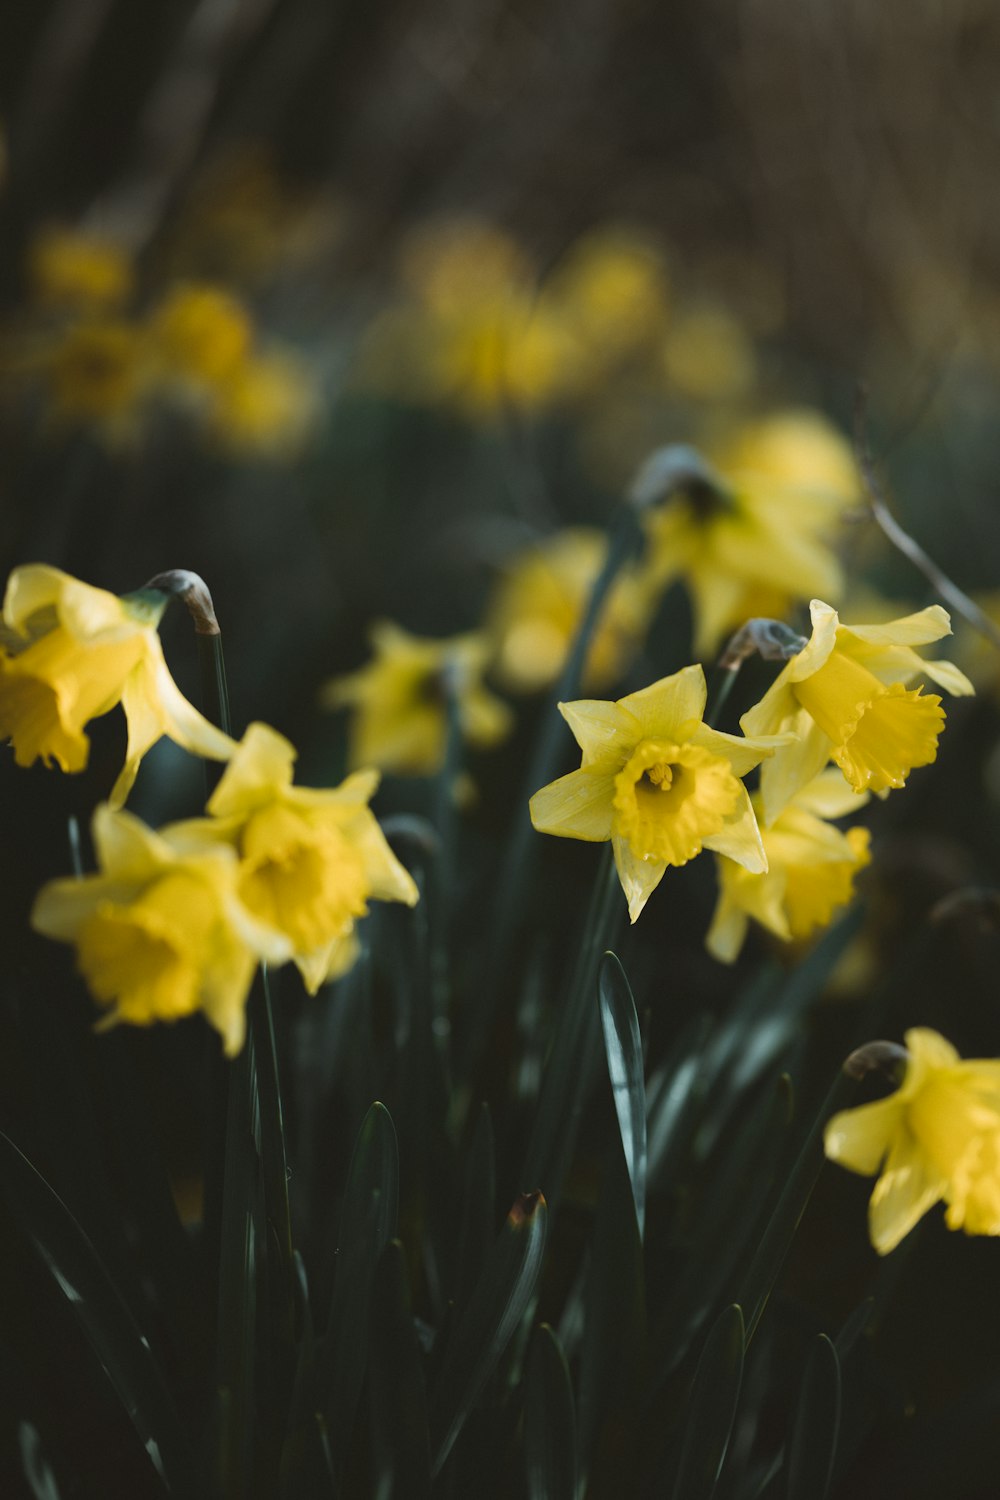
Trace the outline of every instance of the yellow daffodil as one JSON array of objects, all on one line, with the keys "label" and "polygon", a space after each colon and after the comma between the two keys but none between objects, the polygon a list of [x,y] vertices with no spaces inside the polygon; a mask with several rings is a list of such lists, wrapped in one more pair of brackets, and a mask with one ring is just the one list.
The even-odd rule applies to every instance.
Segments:
[{"label": "yellow daffodil", "polygon": [[89,742],[84,731],[88,722],[122,703],[128,726],[126,762],[111,795],[112,806],[120,806],[130,790],[143,755],[163,734],[194,753],[213,759],[228,760],[236,743],[204,719],[182,695],[168,672],[156,628],[167,598],[154,590],[121,598],[81,582],[53,567],[36,563],[15,569],[7,583],[0,634],[0,737],[13,741],[16,763],[27,767],[39,758],[69,772],[82,771],[88,760]]},{"label": "yellow daffodil", "polygon": [[93,313],[120,306],[132,292],[133,274],[130,259],[117,244],[94,234],[61,226],[49,226],[38,233],[29,250],[28,264],[29,276],[36,297],[43,305],[75,309]]},{"label": "yellow daffodil", "polygon": [[669,294],[666,269],[659,255],[649,243],[624,228],[606,227],[587,234],[575,243],[542,288],[543,301],[559,309],[563,318],[585,348],[588,361],[599,373],[632,349],[650,344],[663,330],[667,322]]},{"label": "yellow daffodil", "polygon": [[596,842],[611,840],[619,878],[634,922],[668,866],[681,866],[707,847],[757,873],[767,869],[767,862],[749,795],[740,778],[774,750],[775,739],[745,739],[710,729],[703,721],[707,690],[701,666],[691,666],[617,702],[585,700],[558,705],[583,752],[581,767],[534,793],[529,805],[533,827],[542,832]]},{"label": "yellow daffodil", "polygon": [[[843,585],[841,566],[826,539],[836,521],[858,498],[858,485],[846,443],[822,418],[812,412],[787,412],[739,431],[712,455],[713,461],[661,504],[650,503],[645,511],[651,581],[660,587],[680,576],[693,595],[695,652],[706,657],[727,633],[754,615],[784,616],[791,603],[817,595],[838,597]],[[663,464],[675,473],[671,449],[654,454],[636,484],[636,495],[655,503]]]},{"label": "yellow daffodil", "polygon": [[471,744],[484,747],[496,743],[508,730],[511,717],[508,707],[483,687],[480,680],[490,652],[485,635],[471,634],[438,640],[413,636],[387,620],[376,625],[370,634],[375,660],[354,674],[327,682],[320,697],[325,707],[352,706],[350,757],[352,767],[375,765],[387,771],[426,775],[442,768],[446,750],[449,700],[454,699],[462,734]]},{"label": "yellow daffodil", "polygon": [[95,424],[113,442],[128,440],[133,435],[137,412],[150,387],[150,370],[146,340],[143,330],[121,318],[90,318],[71,325],[36,363],[48,379],[52,401],[52,416],[57,422]]},{"label": "yellow daffodil", "polygon": [[242,303],[224,289],[207,283],[190,283],[177,286],[166,298],[153,317],[151,333],[152,344],[167,374],[200,385],[212,386],[233,376],[249,355],[253,337],[252,322]]},{"label": "yellow daffodil", "polygon": [[305,368],[287,353],[268,353],[247,359],[215,388],[207,415],[208,426],[226,448],[242,453],[280,457],[293,454],[302,444],[316,411],[316,399]]},{"label": "yellow daffodil", "polygon": [[259,958],[279,962],[288,956],[286,943],[272,931],[257,924],[237,895],[238,861],[233,849],[223,846],[195,851],[179,849],[128,813],[102,805],[94,815],[93,832],[100,874],[52,881],[38,894],[31,921],[40,933],[76,945],[77,965],[95,999],[110,1010],[105,1025],[172,1021],[200,1010],[222,1037],[227,1055],[238,1053],[244,1039],[246,997]]},{"label": "yellow daffodil", "polygon": [[882,794],[903,785],[911,769],[933,763],[945,717],[939,696],[904,686],[920,673],[954,694],[970,694],[974,690],[965,675],[949,661],[926,661],[912,648],[950,635],[950,616],[938,605],[880,625],[841,626],[836,610],[818,600],[811,601],[812,634],[804,649],[791,658],[762,700],[740,719],[745,732],[756,735],[789,732],[795,737],[761,770],[761,795],[765,821],[772,822],[795,793],[813,779],[831,757],[854,789]]},{"label": "yellow daffodil", "polygon": [[740,396],[750,388],[755,375],[755,358],[752,342],[739,322],[724,307],[707,305],[684,312],[671,326],[664,344],[663,355],[664,370],[670,384],[687,396],[700,400],[716,400]]},{"label": "yellow daffodil", "polygon": [[[533,692],[554,682],[563,665],[606,551],[606,537],[596,529],[568,528],[518,554],[497,587],[487,614],[486,630],[495,642],[494,670],[500,683],[511,692]],[[620,575],[609,595],[589,649],[582,680],[585,688],[600,689],[617,679],[640,644],[650,611],[651,598],[633,571]]]},{"label": "yellow daffodil", "polygon": [[917,1028],[907,1031],[905,1072],[900,1087],[887,1098],[838,1113],[827,1123],[824,1140],[826,1155],[850,1170],[878,1178],[869,1206],[869,1227],[873,1247],[883,1256],[893,1249],[935,1203],[945,1202],[947,1227],[978,1235],[1000,1235],[1000,1060],[961,1060],[953,1046],[932,1029]]},{"label": "yellow daffodil", "polygon": [[[860,826],[840,831],[825,820],[842,817],[861,808],[867,800],[847,786],[838,770],[824,772],[796,796],[771,825],[760,827],[768,867],[766,873],[754,874],[726,859],[717,861],[720,886],[719,898],[707,939],[708,951],[722,962],[733,962],[740,952],[751,918],[784,941],[802,940],[829,923],[834,912],[851,900],[855,875],[870,862],[868,831]],[[760,819],[761,815],[758,796],[750,798]]]},{"label": "yellow daffodil", "polygon": [[281,936],[311,993],[351,965],[358,951],[354,930],[356,921],[365,915],[371,898],[416,903],[418,892],[412,878],[392,853],[368,804],[380,780],[375,770],[357,771],[335,789],[311,789],[292,786],[295,749],[286,739],[265,724],[251,724],[207,805],[210,817],[173,825],[163,832],[174,843],[188,848],[222,841],[239,855],[238,889],[241,900],[258,923]]}]

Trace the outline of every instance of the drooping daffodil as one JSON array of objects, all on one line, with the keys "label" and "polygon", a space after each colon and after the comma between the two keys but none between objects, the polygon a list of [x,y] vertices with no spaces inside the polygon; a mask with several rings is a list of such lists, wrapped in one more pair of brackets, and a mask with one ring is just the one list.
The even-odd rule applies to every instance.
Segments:
[{"label": "drooping daffodil", "polygon": [[121,597],[84,583],[53,567],[34,563],[15,569],[8,580],[0,629],[0,737],[13,742],[16,763],[28,767],[39,758],[70,773],[85,769],[90,751],[85,726],[121,702],[126,716],[128,735],[125,765],[109,797],[112,806],[121,807],[133,783],[142,757],[162,735],[204,758],[227,760],[236,742],[208,722],[182,695],[167,669],[156,627],[168,600],[159,590],[147,590]]},{"label": "drooping daffodil", "polygon": [[[763,873],[752,873],[728,859],[718,859],[719,897],[706,942],[709,953],[722,962],[733,962],[740,952],[751,921],[755,921],[785,942],[802,940],[829,923],[834,913],[851,899],[856,874],[870,862],[868,829],[856,826],[841,831],[828,821],[860,810],[868,799],[848,786],[837,769],[826,770],[789,803],[770,826],[761,825],[761,836],[769,868]],[[759,796],[755,793],[750,800],[760,818]]]},{"label": "drooping daffodil", "polygon": [[183,850],[130,814],[102,804],[93,817],[93,835],[100,873],[49,882],[38,894],[31,917],[34,927],[44,935],[76,945],[77,965],[95,999],[109,1011],[103,1025],[173,1021],[201,1010],[220,1035],[230,1057],[241,1049],[245,1031],[245,1002],[258,960],[283,962],[289,955],[287,939],[257,921],[238,893],[239,860],[228,845]]},{"label": "drooping daffodil", "polygon": [[889,1097],[835,1114],[825,1126],[825,1155],[850,1170],[878,1179],[868,1207],[871,1243],[880,1255],[890,1252],[937,1201],[945,1202],[947,1228],[975,1235],[1000,1235],[1000,1059],[961,1060],[955,1048],[938,1033],[925,1027],[906,1031],[905,1068],[900,1086]]},{"label": "drooping daffodil", "polygon": [[597,842],[611,840],[616,867],[634,923],[668,867],[683,865],[707,847],[757,873],[768,865],[749,795],[741,779],[783,741],[772,738],[744,738],[719,732],[703,723],[707,688],[702,668],[696,664],[615,702],[584,700],[558,705],[583,752],[581,767],[537,791],[529,802],[532,823],[539,832]]},{"label": "drooping daffodil", "polygon": [[945,716],[940,697],[906,685],[921,673],[954,695],[970,695],[974,690],[966,675],[949,661],[923,659],[913,648],[950,635],[950,616],[936,605],[894,621],[875,625],[842,626],[836,610],[819,600],[811,601],[812,634],[804,648],[790,659],[763,698],[741,718],[741,727],[749,735],[789,733],[793,736],[762,769],[760,790],[764,820],[770,824],[798,791],[809,783],[832,757],[854,790],[884,794],[903,785],[911,770],[934,762]]},{"label": "drooping daffodil", "polygon": [[311,993],[349,968],[358,952],[355,922],[367,913],[369,900],[400,901],[412,906],[419,896],[413,879],[392,852],[368,803],[380,781],[376,770],[357,771],[334,789],[314,789],[292,785],[295,750],[289,741],[264,723],[251,724],[207,805],[209,817],[172,825],[163,832],[178,846],[193,848],[223,844],[239,856],[238,888],[241,900],[258,923],[279,935]]},{"label": "drooping daffodil", "polygon": [[512,717],[508,706],[485,688],[481,680],[490,654],[486,635],[479,633],[436,639],[414,636],[388,620],[372,627],[373,660],[355,673],[329,681],[321,691],[321,703],[328,708],[352,707],[349,757],[352,768],[369,765],[404,774],[433,774],[444,765],[448,732],[449,702],[453,702],[462,737],[474,746],[492,746],[508,732]]}]

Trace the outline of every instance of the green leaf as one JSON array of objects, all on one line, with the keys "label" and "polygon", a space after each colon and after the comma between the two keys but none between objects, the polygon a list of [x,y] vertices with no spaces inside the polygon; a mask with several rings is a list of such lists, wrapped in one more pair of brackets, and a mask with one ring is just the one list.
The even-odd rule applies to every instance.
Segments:
[{"label": "green leaf", "polygon": [[458,1306],[463,1306],[480,1278],[495,1237],[496,1199],[495,1149],[491,1115],[488,1105],[483,1103],[464,1168],[463,1210],[458,1245],[458,1260],[455,1301]]},{"label": "green leaf", "polygon": [[787,1458],[787,1500],[825,1500],[831,1481],[840,1425],[841,1393],[840,1363],[835,1347],[826,1335],[820,1334],[813,1343],[806,1360]]},{"label": "green leaf", "polygon": [[741,1308],[735,1304],[725,1308],[712,1327],[699,1360],[689,1400],[683,1441],[673,1493],[674,1500],[711,1500],[725,1459],[735,1417],[742,1378],[745,1344],[744,1324]]},{"label": "green leaf", "polygon": [[524,1445],[529,1500],[575,1500],[577,1483],[576,1460],[577,1442],[573,1395],[567,1363],[557,1336],[549,1324],[542,1324],[535,1332],[529,1355],[524,1394]]},{"label": "green leaf", "polygon": [[625,1159],[631,1184],[640,1241],[644,1233],[647,1157],[646,1109],[643,1054],[637,1015],[631,989],[624,971],[616,955],[607,951],[600,961],[598,984],[600,1009],[609,1074]]},{"label": "green leaf", "polygon": [[23,1474],[35,1500],[60,1500],[58,1488],[54,1475],[44,1455],[39,1434],[30,1422],[23,1420],[19,1423],[18,1436]]},{"label": "green leaf", "polygon": [[431,1399],[430,1416],[432,1475],[436,1475],[444,1464],[468,1414],[518,1326],[531,1300],[541,1269],[546,1236],[546,1205],[541,1192],[521,1195],[514,1204],[466,1306],[458,1312]]},{"label": "green leaf", "polygon": [[[618,1474],[620,1482],[630,1457],[629,1434],[635,1420],[637,1395],[645,1368],[646,1346],[645,1282],[641,1242],[626,1163],[616,1140],[611,1147],[597,1208],[594,1243],[586,1276],[585,1317],[579,1384],[580,1465]],[[612,1435],[597,1454],[602,1436]]]},{"label": "green leaf", "polygon": [[377,1492],[391,1494],[394,1500],[425,1500],[430,1493],[430,1458],[425,1385],[415,1330],[404,1255],[400,1242],[394,1239],[386,1248],[375,1271],[371,1309],[371,1354],[369,1371]]},{"label": "green leaf", "polygon": [[325,1420],[317,1411],[317,1350],[305,1267],[298,1252],[293,1252],[293,1279],[298,1345],[297,1365],[290,1398],[279,1472],[279,1493],[282,1500],[325,1500],[335,1494],[334,1472],[326,1432]]},{"label": "green leaf", "polygon": [[398,1151],[394,1126],[386,1107],[377,1101],[371,1105],[362,1124],[350,1166],[341,1219],[335,1279],[326,1334],[322,1374],[323,1406],[328,1422],[335,1463],[342,1470],[352,1438],[356,1411],[367,1364],[371,1286],[377,1260],[396,1231],[398,1199]]},{"label": "green leaf", "polygon": [[102,1365],[167,1492],[183,1496],[197,1493],[194,1460],[187,1435],[165,1380],[145,1338],[83,1229],[46,1181],[7,1136],[0,1131],[0,1181],[13,1218],[27,1236],[70,1305],[96,1357]]}]

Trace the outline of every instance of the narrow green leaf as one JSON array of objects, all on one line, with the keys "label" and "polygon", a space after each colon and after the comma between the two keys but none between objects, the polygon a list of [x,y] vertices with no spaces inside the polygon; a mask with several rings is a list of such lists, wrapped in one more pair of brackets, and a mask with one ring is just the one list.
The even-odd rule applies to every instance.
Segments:
[{"label": "narrow green leaf", "polygon": [[342,1469],[352,1437],[356,1411],[367,1364],[371,1286],[377,1260],[396,1231],[398,1199],[398,1151],[394,1126],[386,1107],[377,1101],[370,1106],[361,1127],[350,1166],[341,1219],[335,1279],[326,1334],[322,1374],[323,1401],[336,1467]]},{"label": "narrow green leaf", "polygon": [[711,1329],[699,1360],[690,1397],[682,1447],[673,1493],[674,1500],[711,1500],[723,1465],[731,1434],[741,1386],[745,1346],[744,1324],[741,1308],[735,1303],[724,1310]]},{"label": "narrow green leaf", "polygon": [[600,1058],[598,1007],[594,1005],[599,961],[626,909],[609,847],[602,856],[566,997],[544,1071],[535,1124],[520,1180],[539,1182],[548,1202],[556,1203],[572,1157],[586,1099],[594,1081]]},{"label": "narrow green leaf", "polygon": [[369,1373],[377,1487],[380,1493],[392,1494],[393,1500],[425,1500],[430,1493],[430,1457],[425,1384],[415,1332],[404,1253],[399,1240],[391,1240],[376,1267],[371,1304],[371,1353]]},{"label": "narrow green leaf", "polygon": [[642,1045],[634,1001],[627,977],[616,955],[606,951],[600,962],[598,984],[600,1009],[609,1074],[625,1159],[631,1184],[640,1241],[644,1235],[647,1158],[646,1107]]},{"label": "narrow green leaf", "polygon": [[483,1103],[464,1167],[463,1209],[459,1239],[455,1300],[458,1306],[464,1306],[472,1290],[481,1277],[489,1251],[495,1238],[496,1188],[495,1149],[491,1115],[488,1105]]},{"label": "narrow green leaf", "polygon": [[[645,1368],[646,1348],[645,1284],[642,1249],[631,1186],[625,1160],[616,1140],[609,1154],[596,1213],[594,1243],[586,1275],[584,1331],[579,1382],[579,1448],[581,1467],[615,1472],[624,1484],[623,1468],[628,1461],[629,1434],[637,1414],[637,1398]],[[598,1456],[601,1438],[610,1432],[613,1436]]]},{"label": "narrow green leaf", "polygon": [[18,1436],[23,1473],[34,1500],[60,1500],[59,1492],[55,1477],[44,1455],[39,1434],[30,1422],[22,1419],[18,1429]]},{"label": "narrow green leaf", "polygon": [[840,1426],[841,1394],[840,1362],[835,1347],[826,1335],[820,1334],[813,1342],[806,1360],[787,1458],[787,1500],[825,1500],[831,1482]]},{"label": "narrow green leaf", "polygon": [[576,1458],[577,1443],[573,1393],[566,1359],[554,1329],[543,1323],[535,1332],[528,1360],[524,1397],[524,1445],[529,1500],[575,1500],[577,1483]]},{"label": "narrow green leaf", "polygon": [[0,1181],[14,1219],[24,1231],[73,1310],[96,1357],[105,1370],[154,1467],[169,1492],[184,1495],[197,1493],[193,1455],[180,1417],[162,1373],[147,1342],[85,1232],[47,1182],[7,1136],[0,1131]]},{"label": "narrow green leaf", "polygon": [[518,1326],[530,1302],[541,1268],[546,1236],[546,1205],[541,1192],[521,1195],[514,1204],[466,1306],[459,1311],[430,1402],[432,1476],[437,1474],[446,1460],[468,1414]]},{"label": "narrow green leaf", "polygon": [[305,1268],[300,1255],[295,1251],[292,1264],[298,1346],[297,1366],[291,1392],[279,1470],[279,1494],[282,1500],[327,1500],[335,1494],[334,1474],[324,1420],[317,1411],[317,1350]]},{"label": "narrow green leaf", "polygon": [[840,1363],[844,1362],[865,1330],[875,1311],[876,1305],[876,1297],[864,1298],[845,1321],[833,1342]]}]

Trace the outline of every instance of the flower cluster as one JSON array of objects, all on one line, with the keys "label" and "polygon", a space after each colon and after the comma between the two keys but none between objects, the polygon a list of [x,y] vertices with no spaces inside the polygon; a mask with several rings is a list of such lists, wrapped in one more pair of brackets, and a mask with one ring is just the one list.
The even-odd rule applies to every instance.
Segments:
[{"label": "flower cluster", "polygon": [[41,232],[30,249],[28,270],[38,318],[26,335],[21,367],[39,380],[47,395],[50,421],[57,426],[87,426],[115,445],[135,440],[146,414],[165,403],[188,413],[212,442],[230,451],[282,455],[298,448],[307,431],[315,405],[311,383],[303,364],[285,349],[260,345],[249,310],[235,294],[214,282],[192,280],[175,282],[147,311],[129,312],[135,293],[135,268],[120,245],[80,231],[53,226]]},{"label": "flower cluster", "polygon": [[[12,742],[16,761],[25,767],[40,759],[70,772],[83,770],[89,754],[86,724],[121,702],[128,725],[127,761],[108,802],[97,809],[93,827],[99,874],[51,882],[39,895],[32,920],[41,933],[76,944],[79,970],[111,1021],[146,1024],[203,1010],[232,1055],[243,1043],[245,998],[258,962],[295,962],[310,993],[347,970],[358,954],[357,924],[373,899],[415,903],[417,887],[390,849],[368,805],[380,780],[375,770],[360,770],[335,789],[312,789],[293,786],[295,749],[266,724],[252,724],[239,744],[205,720],[180,694],[165,664],[156,628],[168,596],[154,587],[122,599],[41,564],[15,569],[7,586],[0,637],[0,734]],[[197,754],[229,762],[203,817],[153,831],[121,808],[145,752],[163,734]]]}]

